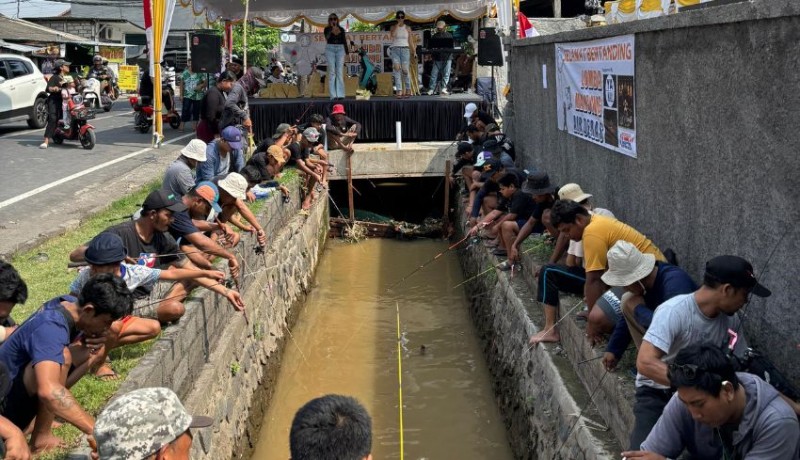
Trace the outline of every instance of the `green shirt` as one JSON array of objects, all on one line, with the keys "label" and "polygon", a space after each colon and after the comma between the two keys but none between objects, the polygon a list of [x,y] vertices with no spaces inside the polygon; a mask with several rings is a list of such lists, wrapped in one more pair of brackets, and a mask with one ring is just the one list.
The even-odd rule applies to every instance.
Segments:
[{"label": "green shirt", "polygon": [[196,90],[197,85],[204,81],[205,81],[204,75],[199,73],[192,73],[187,69],[183,71],[181,76],[183,83],[183,97],[192,100],[201,100],[204,94],[204,90]]}]

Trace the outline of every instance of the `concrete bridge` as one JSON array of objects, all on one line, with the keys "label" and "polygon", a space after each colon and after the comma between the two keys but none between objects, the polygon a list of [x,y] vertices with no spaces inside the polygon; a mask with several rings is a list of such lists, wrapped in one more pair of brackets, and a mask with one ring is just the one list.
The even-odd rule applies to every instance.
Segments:
[{"label": "concrete bridge", "polygon": [[[355,144],[351,160],[353,179],[433,177],[439,177],[445,175],[445,163],[448,159],[454,161],[454,156],[456,149],[455,143],[447,142],[422,142],[418,143],[403,143],[400,149],[393,143],[385,143]],[[331,161],[335,166],[336,170],[329,176],[329,180],[347,180],[347,154],[341,150],[334,150],[329,152]]]}]

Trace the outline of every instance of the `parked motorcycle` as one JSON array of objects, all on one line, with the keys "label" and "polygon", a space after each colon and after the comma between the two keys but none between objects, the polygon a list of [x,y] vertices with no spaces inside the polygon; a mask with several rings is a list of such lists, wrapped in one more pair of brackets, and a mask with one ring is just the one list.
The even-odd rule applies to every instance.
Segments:
[{"label": "parked motorcycle", "polygon": [[58,124],[52,138],[55,144],[62,144],[64,140],[79,140],[83,148],[89,150],[93,149],[96,144],[95,127],[86,121],[95,118],[95,111],[91,108],[87,107],[83,96],[79,94],[74,94],[68,103],[70,118],[69,126],[66,126],[62,119]]},{"label": "parked motorcycle", "polygon": [[89,78],[83,82],[83,96],[85,104],[95,109],[99,109],[101,108],[106,112],[110,111],[114,102],[109,96],[107,92],[102,90],[101,83],[97,78]]},{"label": "parked motorcycle", "polygon": [[[135,113],[134,118],[135,128],[142,133],[147,133],[153,124],[153,118],[154,110],[149,97],[130,96],[129,101]],[[174,129],[178,129],[181,124],[180,115],[176,112],[161,113],[162,119],[162,123],[167,124]]]}]

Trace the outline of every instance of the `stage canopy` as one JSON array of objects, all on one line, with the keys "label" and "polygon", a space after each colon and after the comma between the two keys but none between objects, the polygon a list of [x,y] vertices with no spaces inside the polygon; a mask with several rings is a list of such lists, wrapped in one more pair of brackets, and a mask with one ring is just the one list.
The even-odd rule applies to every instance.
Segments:
[{"label": "stage canopy", "polygon": [[[325,1],[316,0],[250,0],[248,19],[257,20],[274,27],[287,26],[302,18],[318,26],[326,26],[329,13],[337,13],[340,19],[350,16],[367,23],[378,23],[393,18],[395,10],[403,10],[411,21],[430,22],[443,15],[449,15],[460,20],[466,21],[484,16],[495,0],[469,0],[465,1],[437,0],[426,2],[419,0],[332,0]],[[183,6],[191,6],[197,15],[205,13],[210,22],[222,19],[237,21],[244,18],[245,10],[245,0],[179,0]]]}]

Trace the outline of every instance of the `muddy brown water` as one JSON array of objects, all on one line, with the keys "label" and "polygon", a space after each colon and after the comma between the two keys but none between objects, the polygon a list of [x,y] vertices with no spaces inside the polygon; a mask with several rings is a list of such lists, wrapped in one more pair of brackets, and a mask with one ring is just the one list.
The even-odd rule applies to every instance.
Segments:
[{"label": "muddy brown water", "polygon": [[310,399],[330,393],[353,395],[367,408],[373,419],[373,456],[376,460],[400,458],[396,318],[396,304],[399,305],[401,329],[405,337],[402,364],[405,459],[513,459],[500,413],[495,403],[489,373],[469,315],[464,290],[451,288],[464,279],[453,250],[387,294],[387,287],[448,247],[446,243],[430,241],[408,242],[375,239],[353,244],[336,241],[329,242],[318,266],[314,285],[289,339],[272,401],[265,417],[252,460],[287,460],[289,456],[288,440],[291,421],[297,409]]}]

